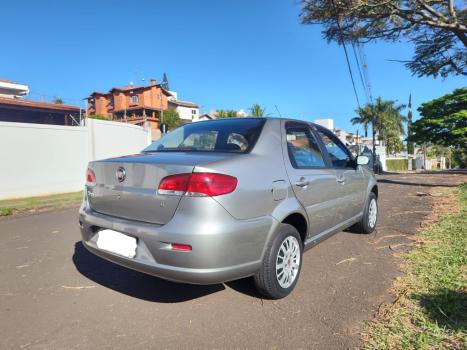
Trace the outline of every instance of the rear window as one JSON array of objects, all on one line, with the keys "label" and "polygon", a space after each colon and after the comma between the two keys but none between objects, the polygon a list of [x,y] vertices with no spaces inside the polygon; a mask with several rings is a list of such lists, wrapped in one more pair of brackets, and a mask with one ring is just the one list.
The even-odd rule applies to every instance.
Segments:
[{"label": "rear window", "polygon": [[244,118],[240,119],[227,119],[211,121],[190,123],[176,129],[146,148],[143,152],[188,152],[193,151],[200,152],[218,152],[247,153],[252,149],[260,134],[265,121],[263,118]]}]

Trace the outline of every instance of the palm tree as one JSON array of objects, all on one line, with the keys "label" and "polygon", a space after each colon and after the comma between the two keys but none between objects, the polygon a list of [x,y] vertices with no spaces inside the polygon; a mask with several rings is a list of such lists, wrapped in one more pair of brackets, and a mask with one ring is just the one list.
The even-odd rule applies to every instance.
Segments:
[{"label": "palm tree", "polygon": [[365,136],[367,136],[368,125],[372,123],[373,112],[375,115],[375,130],[378,135],[378,139],[385,142],[388,153],[394,153],[402,150],[403,144],[399,137],[405,135],[404,125],[407,119],[407,117],[401,114],[402,111],[406,106],[402,104],[397,105],[396,101],[388,100],[384,100],[380,97],[378,97],[373,105],[367,104],[355,111],[359,116],[351,119],[352,124],[363,124],[365,131]]},{"label": "palm tree", "polygon": [[55,96],[53,99],[53,103],[56,104],[64,104],[63,100],[59,97]]},{"label": "palm tree", "polygon": [[365,138],[368,137],[368,127],[372,122],[372,109],[371,105],[368,104],[361,108],[355,111],[360,115],[357,117],[355,117],[351,119],[351,121],[353,125],[358,124],[362,124],[364,128],[364,132]]},{"label": "palm tree", "polygon": [[265,114],[265,110],[267,110],[260,105],[258,104],[254,104],[249,108],[251,115],[251,116],[256,117],[263,117]]}]

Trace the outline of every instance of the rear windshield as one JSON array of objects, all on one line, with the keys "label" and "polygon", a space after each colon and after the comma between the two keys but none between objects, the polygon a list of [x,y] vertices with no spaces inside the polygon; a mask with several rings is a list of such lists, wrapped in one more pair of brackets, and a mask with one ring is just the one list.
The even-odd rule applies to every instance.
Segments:
[{"label": "rear windshield", "polygon": [[220,152],[247,153],[252,149],[261,132],[265,119],[261,118],[244,118],[240,119],[228,119],[190,123],[176,129],[157,141],[148,146],[143,152],[200,152]]}]

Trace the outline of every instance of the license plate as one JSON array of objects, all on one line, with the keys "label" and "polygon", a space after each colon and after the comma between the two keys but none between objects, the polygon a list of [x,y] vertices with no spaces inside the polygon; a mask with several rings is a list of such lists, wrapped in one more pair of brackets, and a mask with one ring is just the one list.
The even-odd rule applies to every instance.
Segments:
[{"label": "license plate", "polygon": [[136,254],[136,250],[137,244],[136,238],[128,236],[119,232],[107,229],[98,232],[98,236],[96,244],[99,249],[105,250],[111,252],[130,258],[134,258]]}]

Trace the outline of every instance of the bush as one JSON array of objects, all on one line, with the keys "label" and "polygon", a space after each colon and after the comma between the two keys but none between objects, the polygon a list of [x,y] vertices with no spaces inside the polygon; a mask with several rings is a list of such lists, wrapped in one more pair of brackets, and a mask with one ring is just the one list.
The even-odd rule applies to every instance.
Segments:
[{"label": "bush", "polygon": [[95,115],[91,115],[87,117],[91,119],[104,120],[109,120],[106,116],[97,114]]},{"label": "bush", "polygon": [[458,167],[463,169],[467,168],[467,152],[465,149],[459,148],[455,148],[457,149],[453,149],[452,156],[452,167]]},{"label": "bush", "polygon": [[388,171],[407,171],[408,169],[408,160],[406,159],[387,159],[386,162],[386,166]]}]

